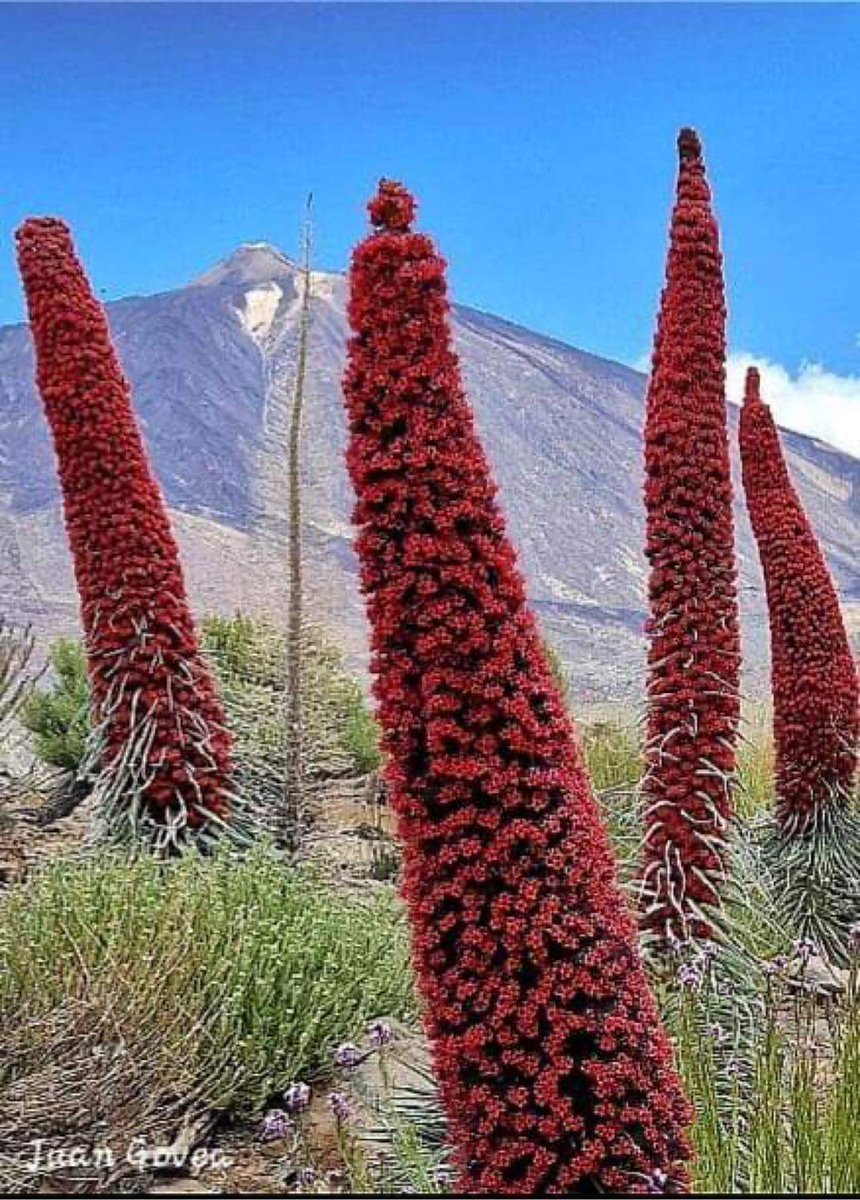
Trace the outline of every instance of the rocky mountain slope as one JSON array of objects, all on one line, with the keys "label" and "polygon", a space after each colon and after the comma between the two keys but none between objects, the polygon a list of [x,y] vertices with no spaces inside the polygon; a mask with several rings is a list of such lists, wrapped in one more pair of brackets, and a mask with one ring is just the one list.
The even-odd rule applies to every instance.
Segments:
[{"label": "rocky mountain slope", "polygon": [[[535,606],[570,670],[575,698],[581,703],[638,697],[642,678],[645,562],[642,558],[641,453],[644,376],[478,311],[458,306],[455,313],[456,335],[470,390]],[[298,303],[294,265],[270,246],[248,245],[185,288],[153,296],[127,298],[108,306],[117,345],[135,387],[136,403],[159,476],[173,511],[195,602],[199,610],[285,612],[284,540],[286,422],[294,375]],[[74,590],[62,529],[50,442],[32,382],[32,354],[26,326],[0,328],[0,614],[31,622],[44,636],[77,629]],[[345,422],[338,388],[344,357],[346,283],[342,275],[319,273],[314,276],[313,323],[305,453],[308,583],[314,611],[337,635],[357,664],[364,656],[365,628],[351,545],[351,495],[343,464]],[[860,612],[860,461],[804,436],[786,434],[791,466],[839,583],[851,619]],[[746,516],[738,506],[748,692],[761,691],[767,645],[761,582]]]}]

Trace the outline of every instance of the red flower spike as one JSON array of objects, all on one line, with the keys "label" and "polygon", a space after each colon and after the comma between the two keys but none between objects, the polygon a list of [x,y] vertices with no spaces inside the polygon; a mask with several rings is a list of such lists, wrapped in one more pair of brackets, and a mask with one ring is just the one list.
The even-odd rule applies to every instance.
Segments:
[{"label": "red flower spike", "polygon": [[[429,237],[403,229],[400,215],[357,246],[351,265],[349,317],[352,329],[344,387],[350,427],[348,466],[357,495],[357,546],[372,633],[374,687],[388,757],[388,782],[405,849],[405,889],[427,1025],[464,1195],[648,1194],[656,1189],[685,1193],[688,1110],[638,953],[635,930],[617,882],[612,855],[562,701],[549,672],[452,349],[444,265]],[[401,187],[385,182],[370,209],[384,212],[392,194],[413,203]]]},{"label": "red flower spike", "polygon": [[650,564],[649,666],[645,798],[645,846],[642,869],[642,925],[660,940],[709,937],[725,871],[726,836],[731,810],[731,780],[736,764],[740,652],[731,483],[725,393],[725,309],[719,241],[698,135],[685,128],[677,138],[680,162],[665,285],[662,295],[647,398],[645,467],[646,551]]},{"label": "red flower spike", "polygon": [[132,408],[130,390],[112,345],[105,313],[92,293],[66,225],[58,219],[28,219],[16,233],[18,256],[35,347],[38,386],[53,437],[85,635],[95,723],[104,727],[106,767],[120,756],[145,720],[156,724],[140,773],[146,784],[139,800],[155,825],[186,819],[191,828],[204,827],[211,815],[222,820],[228,816],[227,784],[230,768],[230,741],[212,677],[200,656],[177,550],[160,490],[153,476]]},{"label": "red flower spike", "polygon": [[789,476],[772,414],[759,395],[759,372],[751,367],[746,378],[745,397],[738,427],[746,501],[764,573],[770,624],[778,823],[788,833],[802,835],[830,805],[848,806],[853,789],[860,724],[857,669],[840,609],[837,593],[816,537]]},{"label": "red flower spike", "polygon": [[379,183],[377,195],[371,199],[367,206],[372,226],[381,230],[407,232],[415,219],[417,206],[414,198],[402,185],[395,181],[383,179]]}]

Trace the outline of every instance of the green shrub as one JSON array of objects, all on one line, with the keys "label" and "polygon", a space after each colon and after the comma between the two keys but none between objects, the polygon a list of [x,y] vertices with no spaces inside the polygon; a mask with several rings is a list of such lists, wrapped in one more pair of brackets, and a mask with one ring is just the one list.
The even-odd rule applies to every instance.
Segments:
[{"label": "green shrub", "polygon": [[735,807],[739,816],[749,821],[772,814],[775,804],[774,769],[774,751],[770,712],[762,707],[746,712],[738,754],[738,766],[739,784],[735,797]]},{"label": "green shrub", "polygon": [[36,753],[46,764],[76,773],[84,761],[90,730],[89,702],[90,696],[86,659],[82,645],[74,639],[61,639],[54,643],[50,651],[49,660],[54,679],[52,687],[48,690],[34,690],[27,697],[21,709],[21,721],[33,735]]},{"label": "green shrub", "polygon": [[579,733],[591,780],[601,806],[604,818],[612,839],[622,879],[631,883],[635,876],[640,855],[642,838],[639,786],[642,772],[641,751],[634,726],[613,720],[602,720],[583,724]]},{"label": "green shrub", "polygon": [[[202,628],[204,643],[208,652],[215,659],[221,678],[225,680],[238,680],[268,686],[274,686],[283,675],[283,665],[276,658],[277,647],[272,644],[272,639],[263,639],[262,632],[269,627],[264,623],[238,613],[231,617],[211,616],[204,619]],[[264,647],[269,649],[269,653],[264,653]]]},{"label": "green shrub", "polygon": [[360,774],[367,774],[381,768],[382,758],[380,747],[380,729],[377,721],[369,709],[363,691],[356,680],[348,680],[344,686],[343,695],[343,704],[345,720],[344,740],[356,769]]},{"label": "green shrub", "polygon": [[[208,617],[203,623],[203,646],[214,662],[229,719],[237,740],[237,757],[250,756],[258,770],[266,763],[271,773],[277,773],[283,751],[286,647],[283,633],[264,620],[237,615],[230,617]],[[312,774],[367,774],[380,766],[378,729],[359,684],[347,671],[340,653],[319,629],[308,631],[304,670],[308,758]],[[36,752],[46,763],[75,772],[84,760],[90,730],[89,693],[85,656],[82,645],[72,638],[56,641],[50,654],[53,679],[49,688],[31,693],[23,708],[23,721],[34,736]]]},{"label": "green shrub", "polygon": [[[46,1050],[41,1036],[63,1013],[87,1012],[86,1029],[102,1028],[129,1045],[147,1045],[154,1060],[149,1067],[208,1107],[254,1117],[277,1091],[329,1064],[335,1046],[361,1032],[367,1021],[383,1014],[406,1020],[416,1015],[404,920],[387,890],[364,903],[327,889],[309,876],[289,870],[264,846],[243,858],[187,856],[166,866],[145,855],[132,859],[108,855],[58,863],[0,900],[0,1063],[0,1111],[7,1107],[3,1091],[40,1072]],[[93,1061],[91,1085],[98,1088],[99,1063]]]},{"label": "green shrub", "polygon": [[596,792],[620,789],[632,790],[638,786],[643,772],[642,752],[635,729],[628,725],[612,719],[583,724],[581,732],[582,743],[591,779]]},{"label": "green shrub", "polygon": [[[280,780],[284,778],[283,764],[286,703],[286,635],[266,620],[237,615],[231,618],[211,617],[204,622],[204,642],[218,672],[230,721],[237,739],[237,754],[251,759],[251,775],[258,779],[265,763]],[[380,765],[378,730],[358,681],[347,672],[342,655],[321,629],[312,626],[306,630],[302,669],[303,680],[306,766],[311,777],[367,773]]]}]

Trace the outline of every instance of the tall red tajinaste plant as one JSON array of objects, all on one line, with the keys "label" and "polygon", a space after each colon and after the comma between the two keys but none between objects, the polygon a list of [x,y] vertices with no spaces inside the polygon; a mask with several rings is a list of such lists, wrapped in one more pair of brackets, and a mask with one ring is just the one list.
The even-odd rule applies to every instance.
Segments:
[{"label": "tall red tajinaste plant", "polygon": [[661,941],[706,938],[712,933],[711,919],[719,905],[724,875],[739,713],[740,653],[732,498],[725,389],[725,308],[719,239],[698,135],[684,128],[677,139],[680,159],[665,286],[662,295],[647,398],[645,469],[646,551],[649,562],[648,681],[642,924]]},{"label": "tall red tajinaste plant", "polygon": [[88,659],[94,722],[103,737],[102,765],[122,772],[122,788],[145,822],[178,840],[190,831],[211,832],[228,818],[230,742],[212,676],[200,655],[177,550],[162,495],[152,473],[133,412],[130,391],[111,342],[106,315],[93,294],[67,228],[59,219],[28,219],[16,233],[18,255],[36,353],[37,381],[57,454],[65,522],[72,553]]},{"label": "tall red tajinaste plant", "polygon": [[746,501],[764,573],[770,626],[778,825],[789,834],[803,835],[833,807],[844,809],[850,804],[856,770],[860,720],[857,670],[835,588],[819,544],[788,473],[772,411],[761,399],[759,372],[754,366],[747,373],[739,436]]},{"label": "tall red tajinaste plant", "polygon": [[613,859],[567,715],[550,673],[467,402],[451,337],[444,265],[429,237],[411,231],[415,201],[400,184],[383,180],[368,209],[375,231],[357,247],[351,265],[349,316],[352,329],[344,387],[350,426],[348,466],[357,495],[357,546],[372,632],[374,686],[387,754],[387,778],[404,846],[405,886],[427,1025],[463,1193],[471,1195],[563,1195],[681,1193],[687,1189],[687,1107],[639,956],[635,929],[616,880]]}]

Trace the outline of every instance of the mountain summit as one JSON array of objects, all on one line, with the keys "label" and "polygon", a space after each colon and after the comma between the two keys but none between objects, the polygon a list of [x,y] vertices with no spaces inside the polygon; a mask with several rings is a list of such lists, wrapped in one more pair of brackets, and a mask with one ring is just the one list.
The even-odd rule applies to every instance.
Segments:
[{"label": "mountain summit", "polygon": [[[285,527],[287,427],[294,380],[298,308],[297,265],[275,247],[262,243],[242,246],[187,287],[153,296],[124,299],[107,306],[116,344],[135,389],[135,404],[179,535],[193,598],[199,610],[265,611],[278,621],[286,611]],[[457,306],[453,324],[468,386],[537,612],[569,668],[577,702],[638,698],[642,682],[645,563],[643,558],[642,447],[644,376],[624,366],[589,354],[489,315]],[[32,353],[27,328],[0,327],[0,611],[10,619],[31,621],[39,635],[77,631],[75,596],[60,515],[53,454],[33,383]],[[366,631],[351,542],[352,497],[343,463],[346,428],[340,389],[346,335],[346,278],[338,273],[315,272],[304,454],[308,611],[335,631],[356,663],[365,657]],[[860,460],[791,432],[784,435],[790,466],[851,615],[860,612]],[[737,508],[749,691],[756,694],[766,662],[767,636],[762,583],[746,515]]]},{"label": "mountain summit", "polygon": [[284,278],[292,278],[298,266],[275,246],[264,242],[242,244],[226,258],[193,282],[192,286],[209,286],[222,284],[237,285],[252,285],[278,281]]}]

